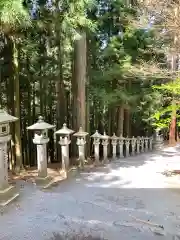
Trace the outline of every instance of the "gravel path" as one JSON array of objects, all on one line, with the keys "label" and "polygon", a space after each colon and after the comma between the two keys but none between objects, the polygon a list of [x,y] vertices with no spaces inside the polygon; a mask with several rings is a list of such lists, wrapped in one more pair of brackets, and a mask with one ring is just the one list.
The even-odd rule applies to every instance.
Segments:
[{"label": "gravel path", "polygon": [[[68,232],[84,233],[102,237],[109,240],[125,240],[136,239],[140,240],[159,239],[163,239],[176,240],[180,234],[180,184],[178,177],[168,178],[162,174],[163,170],[180,167],[180,152],[178,148],[167,148],[160,154],[146,154],[122,160],[118,159],[105,167],[101,167],[90,173],[82,173],[76,177],[63,182],[49,191],[41,191],[35,186],[29,183],[18,182],[17,185],[20,189],[20,196],[19,200],[2,210],[0,218],[0,240],[48,240],[52,238],[53,233]],[[153,222],[164,226],[164,230],[138,221],[137,219]]]}]

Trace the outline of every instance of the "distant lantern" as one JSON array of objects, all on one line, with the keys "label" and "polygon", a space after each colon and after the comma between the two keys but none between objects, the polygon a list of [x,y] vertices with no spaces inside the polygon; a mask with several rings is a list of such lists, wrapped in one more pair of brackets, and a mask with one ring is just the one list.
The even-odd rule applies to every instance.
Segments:
[{"label": "distant lantern", "polygon": [[115,132],[111,138],[112,149],[113,147],[112,151],[113,149],[113,159],[117,158],[116,157],[117,147],[117,143],[119,138],[115,135]]},{"label": "distant lantern", "polygon": [[104,132],[104,134],[101,136],[103,148],[103,159],[104,163],[108,163],[108,146],[110,137],[106,134],[106,132]]},{"label": "distant lantern", "polygon": [[55,132],[55,134],[59,135],[68,136],[74,133],[74,131],[68,128],[66,123],[64,123],[62,128]]},{"label": "distant lantern", "polygon": [[110,138],[106,133],[105,131],[103,135],[101,135],[101,139],[104,141],[108,141]]},{"label": "distant lantern", "polygon": [[92,138],[95,140],[100,140],[100,139],[102,136],[98,131],[97,129],[93,135],[91,135],[91,139]]},{"label": "distant lantern", "polygon": [[73,136],[77,137],[77,141],[76,143],[78,147],[78,151],[79,155],[80,166],[83,168],[84,167],[85,159],[85,152],[86,136],[90,133],[83,131],[82,127],[80,127],[78,132],[76,132]]},{"label": "distant lantern", "polygon": [[78,138],[84,138],[90,133],[83,131],[82,127],[80,127],[78,132],[76,132],[73,136],[77,137]]},{"label": "distant lantern", "polygon": [[68,128],[66,123],[64,123],[62,128],[56,131],[55,134],[55,138],[57,139],[56,135],[57,135],[59,139],[58,140],[59,145],[60,143],[61,149],[62,164],[62,168],[65,175],[63,176],[66,177],[67,177],[67,171],[69,167],[69,146],[71,142],[70,137],[70,135],[74,133],[74,130]]},{"label": "distant lantern", "polygon": [[93,138],[94,151],[95,157],[95,163],[93,163],[97,166],[100,165],[99,156],[99,150],[100,140],[102,136],[98,131],[97,129],[93,135],[91,135],[91,138]]}]

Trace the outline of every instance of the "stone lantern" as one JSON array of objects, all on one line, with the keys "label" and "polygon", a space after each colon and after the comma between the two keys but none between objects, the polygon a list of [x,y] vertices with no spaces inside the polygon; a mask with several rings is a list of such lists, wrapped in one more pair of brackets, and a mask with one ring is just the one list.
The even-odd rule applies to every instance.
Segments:
[{"label": "stone lantern", "polygon": [[115,132],[111,138],[112,150],[113,159],[116,159],[116,157],[117,143],[119,138],[115,135]]},{"label": "stone lantern", "polygon": [[153,148],[157,151],[161,150],[163,147],[164,141],[162,135],[160,135],[160,130],[158,127],[155,131],[155,135],[153,141]]},{"label": "stone lantern", "polygon": [[50,180],[47,175],[47,144],[49,141],[48,135],[48,131],[49,129],[53,129],[54,127],[53,125],[49,124],[44,121],[42,116],[40,116],[37,122],[34,124],[28,127],[27,126],[27,130],[31,130],[34,131],[34,137],[33,142],[36,146],[37,144],[37,159],[38,175],[37,180],[41,182],[41,181],[43,182],[49,180]]},{"label": "stone lantern", "polygon": [[10,115],[6,112],[0,109],[0,205],[3,206],[7,205],[9,203],[19,196],[19,193],[17,193],[14,187],[9,185],[8,180],[8,163],[7,148],[7,144],[11,139],[10,131],[10,127],[9,125],[10,123],[18,120],[19,119]]},{"label": "stone lantern", "polygon": [[130,149],[129,150],[130,142],[130,138],[126,137],[128,138],[125,138],[125,142],[126,152],[126,157],[129,157],[130,155],[129,151]]},{"label": "stone lantern", "polygon": [[85,151],[86,137],[89,133],[83,131],[82,127],[80,127],[78,132],[76,132],[73,136],[77,137],[77,141],[76,143],[78,147],[79,158],[80,164],[81,167],[84,168],[85,155]]},{"label": "stone lantern", "polygon": [[140,139],[141,143],[141,152],[144,153],[144,139],[143,135]]},{"label": "stone lantern", "polygon": [[133,136],[131,140],[132,151],[131,155],[132,154],[133,157],[135,154],[136,143],[137,139]]},{"label": "stone lantern", "polygon": [[120,156],[118,157],[123,158],[124,157],[123,153],[124,139],[125,139],[122,135],[122,133],[119,138],[119,144]]},{"label": "stone lantern", "polygon": [[94,151],[95,157],[95,164],[96,166],[100,165],[99,158],[99,151],[100,139],[102,136],[98,131],[97,129],[96,131],[92,136],[91,134],[91,138],[93,138]]},{"label": "stone lantern", "polygon": [[70,135],[74,133],[74,131],[68,128],[66,124],[64,123],[62,128],[55,132],[55,135],[59,135],[60,137],[59,143],[61,147],[62,161],[62,168],[65,174],[66,174],[66,172],[69,167],[69,144],[71,143],[70,136]]},{"label": "stone lantern", "polygon": [[147,137],[144,138],[145,146],[145,152],[148,152],[149,138]]},{"label": "stone lantern", "polygon": [[141,153],[140,152],[140,143],[141,139],[138,135],[137,140],[137,154]]},{"label": "stone lantern", "polygon": [[104,163],[108,163],[108,150],[109,140],[110,138],[106,133],[105,131],[104,133],[101,137],[103,148],[103,159]]},{"label": "stone lantern", "polygon": [[152,144],[153,146],[153,137],[150,137],[149,140],[149,148],[151,152],[153,148]]}]

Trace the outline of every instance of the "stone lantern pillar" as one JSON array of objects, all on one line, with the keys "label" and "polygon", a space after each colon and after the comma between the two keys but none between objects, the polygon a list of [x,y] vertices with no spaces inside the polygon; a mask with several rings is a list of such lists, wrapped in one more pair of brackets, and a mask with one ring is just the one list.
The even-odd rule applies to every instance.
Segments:
[{"label": "stone lantern pillar", "polygon": [[145,144],[145,152],[148,152],[148,146],[149,138],[147,137],[144,138]]},{"label": "stone lantern pillar", "polygon": [[140,142],[141,140],[141,152],[144,153],[144,137],[141,137]]},{"label": "stone lantern pillar", "polygon": [[7,148],[7,144],[11,139],[10,131],[10,127],[9,125],[10,123],[18,120],[17,118],[10,115],[4,111],[0,109],[0,206],[5,206],[19,196],[19,193],[17,193],[14,187],[9,185],[8,180],[8,163]]},{"label": "stone lantern pillar", "polygon": [[128,137],[126,138],[125,139],[126,154],[126,157],[129,157],[130,156],[129,152],[130,140]]},{"label": "stone lantern pillar", "polygon": [[70,135],[74,133],[74,131],[68,128],[66,124],[64,123],[62,128],[55,132],[55,135],[59,135],[60,136],[60,140],[59,143],[61,147],[62,161],[62,168],[65,173],[65,175],[69,167],[69,146],[71,142],[70,137]]},{"label": "stone lantern pillar", "polygon": [[108,150],[109,140],[109,136],[105,134],[107,133],[105,131],[104,133],[101,137],[103,148],[103,161],[104,163],[108,163]]},{"label": "stone lantern pillar", "polygon": [[160,130],[158,127],[155,131],[155,135],[153,141],[153,148],[157,151],[159,151],[163,148],[164,142],[162,135],[160,135]]},{"label": "stone lantern pillar", "polygon": [[37,183],[46,183],[49,179],[50,181],[50,177],[47,176],[47,144],[49,141],[48,134],[48,130],[52,129],[55,127],[44,121],[42,116],[40,116],[37,122],[34,124],[28,127],[27,126],[27,130],[30,130],[34,131],[34,137],[33,142],[37,147],[37,159],[38,177],[35,179],[39,182]]},{"label": "stone lantern pillar", "polygon": [[123,158],[124,157],[123,153],[124,139],[125,139],[122,135],[122,133],[119,138],[119,148],[120,154],[120,158]]},{"label": "stone lantern pillar", "polygon": [[131,155],[134,156],[135,155],[135,151],[137,139],[133,136],[131,140],[132,151]]},{"label": "stone lantern pillar", "polygon": [[119,139],[115,134],[115,132],[111,138],[112,150],[113,159],[116,159],[117,145],[118,139]]},{"label": "stone lantern pillar", "polygon": [[65,173],[64,177],[67,177],[67,173],[69,166],[69,147],[68,147],[70,143],[70,141],[68,137],[69,136],[60,136],[59,142],[58,143],[60,144],[61,148],[62,165],[62,168],[64,175]]},{"label": "stone lantern pillar", "polygon": [[153,149],[153,137],[150,137],[149,140],[149,148],[151,152]]},{"label": "stone lantern pillar", "polygon": [[80,127],[78,132],[76,132],[73,136],[77,137],[77,141],[76,143],[78,147],[79,159],[80,163],[80,167],[83,168],[84,168],[85,156],[85,151],[86,137],[89,133],[83,131],[82,127]]},{"label": "stone lantern pillar", "polygon": [[140,137],[137,137],[137,154],[141,153],[140,152]]},{"label": "stone lantern pillar", "polygon": [[95,157],[95,165],[98,166],[100,165],[99,156],[99,151],[100,139],[102,136],[98,131],[97,129],[96,131],[92,136],[91,134],[91,138],[93,138],[94,151]]}]

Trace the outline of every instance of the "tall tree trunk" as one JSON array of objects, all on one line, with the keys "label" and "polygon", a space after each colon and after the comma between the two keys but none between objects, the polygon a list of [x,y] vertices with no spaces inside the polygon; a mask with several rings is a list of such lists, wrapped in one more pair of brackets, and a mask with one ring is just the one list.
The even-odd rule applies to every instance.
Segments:
[{"label": "tall tree trunk", "polygon": [[[86,130],[90,135],[91,133],[91,128],[90,130],[91,125],[90,120],[90,106],[89,93],[90,79],[91,65],[91,63],[92,65],[90,56],[91,52],[90,47],[91,49],[90,41],[90,37],[88,34],[86,37],[86,56],[87,66],[87,70],[86,87]],[[90,136],[91,135],[87,136],[86,153],[86,157],[90,157]]]},{"label": "tall tree trunk", "polygon": [[57,105],[57,109],[56,113],[57,125],[58,128],[62,127],[63,123],[67,122],[66,121],[66,106],[65,91],[63,79],[62,58],[62,53],[61,44],[60,42],[58,49],[58,68],[59,72],[56,83],[56,87]]},{"label": "tall tree trunk", "polygon": [[[32,88],[31,84],[32,76],[30,70],[30,61],[27,55],[26,57],[26,66],[28,81],[28,104],[27,102],[28,108],[28,126],[32,125],[33,121],[32,123],[32,106],[31,108],[32,102]],[[26,164],[29,165],[30,165],[30,160],[32,156],[32,150],[33,152],[32,143],[33,145],[32,140],[31,133],[30,135],[27,131],[28,136],[27,134],[28,144],[27,155],[27,159]]]},{"label": "tall tree trunk", "polygon": [[117,110],[117,123],[118,121],[117,128],[117,135],[118,137],[122,134],[123,137],[123,133],[124,121],[124,110],[123,106],[119,106]]},{"label": "tall tree trunk", "polygon": [[63,77],[63,55],[64,57],[63,48],[63,42],[62,31],[61,26],[63,19],[62,17],[59,17],[59,0],[56,0],[55,3],[56,9],[57,9],[55,13],[56,25],[55,23],[56,33],[56,41],[58,50],[57,53],[58,69],[58,73],[56,83],[56,89],[57,103],[56,112],[57,128],[58,128],[62,127],[63,123],[65,123],[67,119],[67,114],[66,109],[67,111],[66,102],[66,97],[64,84]]},{"label": "tall tree trunk", "polygon": [[[170,145],[174,145],[175,144],[176,134],[176,104],[174,100],[172,102],[172,108],[171,121],[169,131],[169,143]],[[172,54],[171,64],[171,68],[172,72],[176,70],[177,68],[177,57],[174,52],[173,56]],[[174,43],[176,43],[176,38],[174,38]]]},{"label": "tall tree trunk", "polygon": [[[130,138],[131,134],[131,110],[129,104],[128,104],[127,108],[125,110],[124,116],[125,122],[124,120],[125,126],[125,130],[124,128],[125,132],[125,136],[129,136]],[[130,92],[132,87],[132,82],[130,78],[127,85],[127,88]]]},{"label": "tall tree trunk", "polygon": [[[14,68],[13,55],[13,43],[12,39],[6,36],[7,42],[8,44],[5,57],[6,61],[9,62],[9,69],[10,75],[9,73],[8,82],[6,79],[6,92],[7,106],[10,114],[15,115],[14,98],[14,76],[12,73],[14,72]],[[11,155],[10,164],[11,169],[14,169],[15,167],[15,148],[14,144],[15,140],[15,125],[11,123],[10,130],[13,134],[12,133],[12,138],[10,146],[11,146]]]},{"label": "tall tree trunk", "polygon": [[112,115],[112,108],[109,107],[108,112],[108,128],[107,126],[108,130],[108,135],[111,136],[112,134],[112,124],[113,120]]},{"label": "tall tree trunk", "polygon": [[42,68],[42,60],[40,60],[39,67],[39,82],[40,90],[39,88],[40,100],[40,115],[43,115],[43,104],[44,106],[43,99],[43,83]]},{"label": "tall tree trunk", "polygon": [[124,117],[125,121],[124,120],[125,125],[124,129],[125,128],[124,130],[125,134],[124,132],[125,136],[130,136],[131,135],[130,128],[130,123],[131,125],[130,121],[131,119],[130,114],[130,110],[129,109],[125,109]]},{"label": "tall tree trunk", "polygon": [[74,129],[77,130],[81,127],[85,130],[86,130],[86,70],[87,66],[86,55],[86,34],[85,32],[81,32],[81,38],[75,41],[74,50],[74,74],[72,83],[73,95],[73,113],[74,111],[73,120],[74,118],[73,125]]},{"label": "tall tree trunk", "polygon": [[172,104],[173,108],[171,116],[171,120],[169,134],[169,145],[175,145],[176,141],[175,142],[176,134],[176,108],[175,104],[177,104],[173,102]]},{"label": "tall tree trunk", "polygon": [[13,55],[14,73],[14,82],[15,100],[14,98],[15,105],[14,103],[15,109],[15,115],[18,119],[19,120],[15,122],[15,144],[16,162],[16,171],[19,172],[23,166],[22,157],[22,153],[21,134],[21,128],[20,121],[21,117],[20,112],[20,92],[19,73],[19,52],[18,47],[14,39],[13,44]]}]

